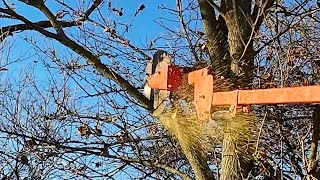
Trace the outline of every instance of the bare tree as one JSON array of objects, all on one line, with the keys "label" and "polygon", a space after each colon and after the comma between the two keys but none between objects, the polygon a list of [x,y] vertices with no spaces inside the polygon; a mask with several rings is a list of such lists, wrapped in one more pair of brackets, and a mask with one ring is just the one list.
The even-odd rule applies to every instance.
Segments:
[{"label": "bare tree", "polygon": [[[160,116],[152,117],[154,110],[152,102],[141,93],[144,82],[144,68],[155,50],[166,49],[176,64],[196,67],[198,63],[212,66],[213,74],[224,78],[223,84],[216,84],[216,91],[239,89],[263,88],[318,84],[318,37],[319,9],[316,2],[311,0],[281,1],[200,0],[176,1],[174,8],[159,3],[158,10],[169,13],[156,22],[162,29],[163,35],[147,42],[138,44],[129,35],[136,21],[148,6],[141,4],[134,9],[123,9],[112,2],[99,0],[85,2],[71,3],[59,0],[50,1],[34,0],[7,1],[3,0],[0,9],[0,17],[6,23],[1,26],[0,39],[1,62],[0,67],[1,79],[0,134],[2,147],[0,151],[1,165],[1,177],[9,179],[21,179],[28,177],[35,179],[106,178],[115,179],[119,178],[188,179],[239,179],[259,177],[278,179],[310,178],[319,176],[317,155],[319,135],[319,106],[258,106],[253,109],[256,117],[240,114],[233,118],[227,115],[215,114],[214,122],[200,122],[195,120],[192,104],[183,109],[175,104]],[[20,6],[34,13],[40,13],[47,19],[36,21],[29,15],[19,11]],[[174,98],[184,99],[188,103],[191,92],[173,94]],[[15,50],[15,45],[21,42],[30,49]],[[130,22],[123,22],[116,18],[128,15]],[[18,65],[26,66],[18,71],[14,66]],[[9,52],[21,52],[14,55]]]}]

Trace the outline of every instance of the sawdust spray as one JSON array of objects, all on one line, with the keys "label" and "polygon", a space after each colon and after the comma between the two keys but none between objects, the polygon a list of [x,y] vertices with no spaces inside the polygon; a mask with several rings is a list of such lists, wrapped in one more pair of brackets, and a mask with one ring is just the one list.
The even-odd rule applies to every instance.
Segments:
[{"label": "sawdust spray", "polygon": [[[242,159],[249,160],[252,158],[253,149],[252,142],[253,134],[255,130],[255,117],[247,113],[237,113],[235,117],[232,117],[228,107],[216,107],[213,112],[211,120],[203,121],[197,119],[196,112],[194,111],[193,98],[193,87],[188,85],[184,76],[183,84],[179,91],[172,94],[173,104],[157,117],[164,127],[177,140],[188,159],[191,164],[190,159],[198,159],[197,164],[199,168],[204,169],[207,161],[207,153],[214,150],[215,146],[221,146],[224,134],[227,132],[236,143],[238,154]],[[228,80],[220,76],[214,76],[214,91],[217,92],[226,91],[230,90],[231,84]],[[191,153],[193,157],[188,157]]]}]

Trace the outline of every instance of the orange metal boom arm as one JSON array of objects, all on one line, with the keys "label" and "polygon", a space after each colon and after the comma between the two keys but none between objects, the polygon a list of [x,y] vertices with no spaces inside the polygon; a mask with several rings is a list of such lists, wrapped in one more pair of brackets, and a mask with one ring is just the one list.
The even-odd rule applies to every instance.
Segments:
[{"label": "orange metal boom arm", "polygon": [[[230,105],[230,110],[234,116],[236,114],[237,106],[243,106],[255,104],[298,104],[305,103],[303,104],[312,103],[320,103],[320,86],[303,86],[301,87],[275,88],[271,89],[244,90],[238,90],[225,92],[221,92],[213,93],[212,102],[212,106]],[[199,119],[204,120],[199,114],[204,112],[197,112]],[[206,118],[210,118],[208,115]]]},{"label": "orange metal boom arm", "polygon": [[[205,120],[211,118],[211,106],[230,105],[230,110],[235,116],[237,106],[244,106],[254,104],[285,104],[316,103],[320,103],[320,86],[310,86],[294,87],[280,88],[268,89],[246,90],[239,90],[224,92],[214,92],[213,85],[213,76],[207,73],[208,69],[206,68],[188,73],[188,84],[194,84],[194,102],[197,115],[200,120]],[[176,66],[170,66],[167,68],[161,70],[150,77],[148,81],[151,88],[171,90],[177,90],[181,82],[181,72],[183,71]]]},{"label": "orange metal boom arm", "polygon": [[213,98],[212,105],[228,105],[233,104],[235,100],[233,98],[237,97],[237,104],[241,105],[262,104],[287,104],[310,103],[320,103],[320,86],[303,86],[301,87],[296,87],[280,88],[268,89],[246,90],[240,90],[225,92],[221,92],[213,93]]}]

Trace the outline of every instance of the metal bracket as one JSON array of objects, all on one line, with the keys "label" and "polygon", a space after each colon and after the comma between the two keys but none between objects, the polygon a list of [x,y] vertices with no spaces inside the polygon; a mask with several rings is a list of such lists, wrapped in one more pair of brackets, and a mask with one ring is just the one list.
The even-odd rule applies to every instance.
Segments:
[{"label": "metal bracket", "polygon": [[231,113],[232,117],[235,117],[237,110],[238,104],[239,90],[235,90],[234,92],[233,90],[232,96],[233,102],[232,102],[230,107],[229,110]]},{"label": "metal bracket", "polygon": [[239,103],[240,91],[242,90],[234,90],[236,91],[232,91],[232,96],[231,94],[232,100],[232,104],[231,102],[229,110],[232,116],[232,117],[236,117],[235,116],[237,112],[238,108],[242,110],[241,111],[245,113],[249,113],[250,109],[250,106],[248,105],[242,105],[241,103],[239,108]]},{"label": "metal bracket", "polygon": [[194,84],[194,101],[195,107],[197,114],[198,119],[201,120],[207,120],[211,118],[212,96],[213,98],[213,77],[212,75],[208,75],[208,68],[204,68],[199,70],[189,73],[188,78],[188,83],[190,84]]}]

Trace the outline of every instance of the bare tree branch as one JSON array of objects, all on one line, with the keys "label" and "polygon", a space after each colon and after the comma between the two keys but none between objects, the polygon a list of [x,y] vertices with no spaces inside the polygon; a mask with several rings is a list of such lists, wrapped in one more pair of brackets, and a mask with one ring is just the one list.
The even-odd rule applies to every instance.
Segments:
[{"label": "bare tree branch", "polygon": [[[9,35],[15,33],[13,32],[29,30],[34,30],[34,27],[24,24],[15,24],[17,25],[13,25],[2,27],[0,27],[0,37],[2,37],[0,40],[0,42],[4,40],[6,36],[4,35],[8,34]],[[67,21],[57,21],[61,27],[70,27],[77,26],[83,23],[76,21],[69,22]],[[52,24],[49,22],[51,21],[41,21],[33,23],[34,24],[37,26],[44,28],[48,28],[52,27]]]},{"label": "bare tree branch", "polygon": [[0,8],[0,12],[13,16],[22,21],[27,25],[34,28],[34,29],[42,34],[47,37],[49,37],[58,41],[68,47],[82,56],[87,59],[88,62],[94,66],[97,70],[99,72],[104,76],[114,81],[137,100],[141,103],[143,107],[147,108],[149,111],[153,111],[153,107],[152,102],[148,99],[133,86],[127,81],[122,77],[102,63],[96,56],[89,51],[66,36],[62,36],[57,34],[52,33],[34,24],[22,16],[11,10]]},{"label": "bare tree branch", "polygon": [[215,10],[223,17],[224,16],[224,12],[222,12],[221,8],[214,2],[213,2],[210,0],[206,0],[209,5],[215,9],[213,10]]},{"label": "bare tree branch", "polygon": [[254,28],[256,32],[258,30],[263,22],[263,21],[267,14],[267,11],[271,8],[275,1],[276,0],[267,0],[265,1],[256,1],[254,7],[251,17],[253,19],[258,19],[257,23],[256,23]]},{"label": "bare tree branch", "polygon": [[147,160],[139,159],[134,159],[126,157],[119,156],[106,153],[100,153],[105,149],[101,148],[97,148],[93,149],[91,148],[75,147],[63,145],[56,141],[50,141],[30,136],[16,132],[11,132],[7,130],[3,129],[0,129],[0,132],[5,133],[11,135],[15,135],[24,138],[33,139],[31,140],[37,141],[41,143],[45,143],[46,144],[55,146],[55,148],[73,151],[74,152],[83,152],[105,157],[112,159],[116,159],[120,160],[129,164],[132,163],[136,163],[141,164],[146,166],[150,166],[165,170],[172,173],[177,175],[187,180],[192,180],[192,178],[186,174],[182,173],[176,169],[164,164],[154,163],[156,162],[151,162]]}]

